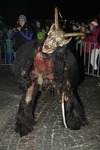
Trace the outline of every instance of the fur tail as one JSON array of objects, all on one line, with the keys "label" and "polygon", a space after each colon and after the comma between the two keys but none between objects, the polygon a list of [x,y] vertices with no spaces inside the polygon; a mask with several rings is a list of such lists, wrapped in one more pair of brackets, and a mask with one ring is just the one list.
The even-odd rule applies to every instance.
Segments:
[{"label": "fur tail", "polygon": [[81,129],[81,125],[82,126],[88,125],[88,122],[86,117],[85,114],[84,108],[79,98],[77,97],[73,94],[68,100],[68,101],[63,102],[66,104],[64,104],[65,108],[65,115],[67,127],[73,130],[77,130]]}]

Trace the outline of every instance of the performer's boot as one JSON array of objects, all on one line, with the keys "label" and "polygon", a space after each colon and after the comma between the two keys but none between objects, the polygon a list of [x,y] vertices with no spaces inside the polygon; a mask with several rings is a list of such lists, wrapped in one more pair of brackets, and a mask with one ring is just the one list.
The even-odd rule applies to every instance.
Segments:
[{"label": "performer's boot", "polygon": [[34,90],[34,85],[32,85],[26,92],[25,96],[23,96],[20,103],[18,112],[16,118],[16,126],[15,131],[18,132],[19,132],[20,136],[24,136],[26,135],[33,130],[34,119],[33,112],[34,104],[33,102],[35,98],[36,92],[37,94],[37,89]]},{"label": "performer's boot", "polygon": [[33,121],[34,123],[32,112],[32,101],[28,103],[26,102],[24,96],[21,100],[19,107],[19,108],[16,118],[16,126],[15,131],[20,133],[20,136],[22,136],[26,135],[33,130]]}]

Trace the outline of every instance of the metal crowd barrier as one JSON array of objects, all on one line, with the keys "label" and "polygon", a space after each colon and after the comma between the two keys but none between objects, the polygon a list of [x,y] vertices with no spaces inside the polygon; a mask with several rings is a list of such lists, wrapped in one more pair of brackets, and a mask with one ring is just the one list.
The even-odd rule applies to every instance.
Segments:
[{"label": "metal crowd barrier", "polygon": [[76,43],[76,54],[77,58],[79,61],[80,66],[84,67],[85,74],[91,75],[93,76],[100,77],[100,45],[98,49],[96,46],[97,46],[97,43],[91,42],[80,42],[82,41]]},{"label": "metal crowd barrier", "polygon": [[12,41],[9,39],[5,40],[0,40],[0,65],[13,65],[14,58],[13,45]]}]

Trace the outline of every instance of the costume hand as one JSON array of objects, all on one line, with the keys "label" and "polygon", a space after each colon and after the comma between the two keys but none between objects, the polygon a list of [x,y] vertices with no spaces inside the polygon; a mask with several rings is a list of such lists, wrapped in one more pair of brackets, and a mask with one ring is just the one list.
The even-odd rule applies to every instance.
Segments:
[{"label": "costume hand", "polygon": [[31,78],[25,75],[23,76],[21,75],[18,80],[17,83],[18,87],[23,90],[24,90],[24,91],[28,89],[32,84]]}]

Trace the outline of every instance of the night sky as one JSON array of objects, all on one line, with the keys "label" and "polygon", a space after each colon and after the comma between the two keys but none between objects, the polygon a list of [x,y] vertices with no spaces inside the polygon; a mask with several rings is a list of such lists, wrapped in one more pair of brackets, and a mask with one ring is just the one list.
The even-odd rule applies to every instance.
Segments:
[{"label": "night sky", "polygon": [[7,22],[9,24],[15,23],[17,19],[20,14],[25,14],[29,20],[34,19],[43,19],[45,20],[54,19],[54,8],[57,7],[58,7],[63,18],[58,18],[60,19],[64,19],[69,20],[76,19],[83,20],[93,18],[100,13],[100,0],[38,0],[30,2],[30,0],[0,0],[0,16],[3,16],[6,23]]}]

